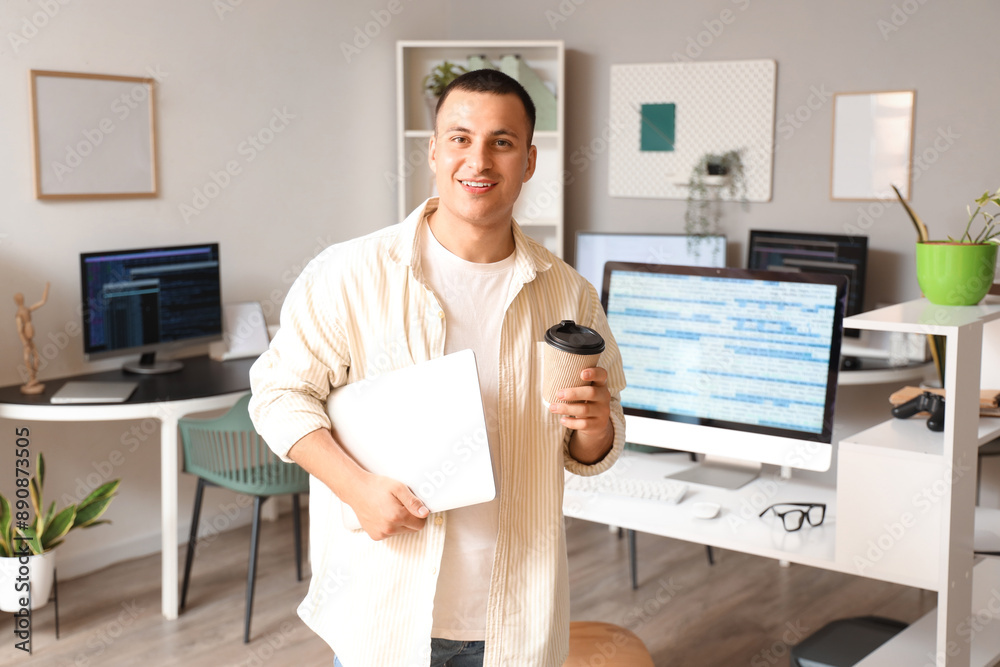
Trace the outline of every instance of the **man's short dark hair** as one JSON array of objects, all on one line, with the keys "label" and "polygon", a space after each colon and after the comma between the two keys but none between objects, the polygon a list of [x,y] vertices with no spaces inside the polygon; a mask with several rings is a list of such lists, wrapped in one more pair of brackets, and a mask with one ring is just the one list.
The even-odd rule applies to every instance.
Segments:
[{"label": "man's short dark hair", "polygon": [[436,131],[437,116],[446,99],[452,91],[457,90],[478,93],[487,93],[497,95],[504,95],[513,94],[519,97],[523,105],[529,121],[529,143],[534,130],[536,119],[536,107],[525,89],[517,80],[498,70],[490,69],[481,69],[464,73],[447,85],[436,105],[434,122]]}]

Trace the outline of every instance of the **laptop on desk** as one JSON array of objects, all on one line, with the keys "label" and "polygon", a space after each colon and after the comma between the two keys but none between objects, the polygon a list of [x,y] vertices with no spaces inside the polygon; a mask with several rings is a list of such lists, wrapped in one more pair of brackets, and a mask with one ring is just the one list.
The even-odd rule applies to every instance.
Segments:
[{"label": "laptop on desk", "polygon": [[68,381],[50,399],[51,404],[96,404],[119,403],[125,402],[132,394],[139,383],[134,381]]},{"label": "laptop on desk", "polygon": [[[474,351],[465,350],[339,387],[329,395],[327,407],[337,441],[365,470],[404,482],[432,513],[490,501],[496,497],[495,481]],[[342,522],[350,529],[361,528],[356,516],[345,503]]]}]

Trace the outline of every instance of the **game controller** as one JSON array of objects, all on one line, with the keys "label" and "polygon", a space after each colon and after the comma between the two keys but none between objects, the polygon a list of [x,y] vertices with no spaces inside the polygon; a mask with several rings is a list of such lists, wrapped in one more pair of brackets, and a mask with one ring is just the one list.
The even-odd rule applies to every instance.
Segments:
[{"label": "game controller", "polygon": [[927,422],[927,427],[933,431],[944,431],[944,422],[945,400],[941,395],[926,391],[920,395],[904,403],[892,408],[893,416],[899,418],[908,418],[920,412],[930,412]]}]

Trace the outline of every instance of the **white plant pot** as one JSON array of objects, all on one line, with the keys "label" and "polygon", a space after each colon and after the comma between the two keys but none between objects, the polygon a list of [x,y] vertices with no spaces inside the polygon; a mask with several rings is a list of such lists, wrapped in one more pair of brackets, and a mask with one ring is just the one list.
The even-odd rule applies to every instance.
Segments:
[{"label": "white plant pot", "polygon": [[24,581],[18,581],[18,577],[25,575],[20,568],[24,567],[30,584],[31,609],[35,610],[47,604],[54,580],[55,552],[51,550],[40,555],[33,555],[26,558],[27,563],[22,565],[20,557],[0,557],[0,610],[7,612],[15,612],[21,609],[20,599],[28,597],[28,590],[18,590],[23,587]]}]

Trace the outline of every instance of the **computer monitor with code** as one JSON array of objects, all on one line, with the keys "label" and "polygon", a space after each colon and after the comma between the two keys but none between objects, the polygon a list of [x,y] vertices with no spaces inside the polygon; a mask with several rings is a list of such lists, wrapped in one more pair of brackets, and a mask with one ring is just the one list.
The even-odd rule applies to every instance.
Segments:
[{"label": "computer monitor with code", "polygon": [[[853,236],[832,234],[761,230],[750,230],[747,267],[751,269],[828,273],[844,275],[849,281],[846,315],[850,316],[863,312],[868,250],[868,238],[864,236]],[[860,329],[846,329],[844,335],[855,338],[860,336]]]},{"label": "computer monitor with code", "polygon": [[621,396],[629,442],[706,454],[706,462],[683,475],[686,481],[736,488],[756,477],[762,463],[812,470],[827,470],[831,461],[833,420],[847,282],[841,275],[779,272],[610,262],[606,265],[602,300],[623,360],[627,384]]},{"label": "computer monitor with code", "polygon": [[85,253],[80,256],[84,343],[84,352],[88,359],[141,354],[141,359],[123,364],[124,371],[149,374],[180,370],[182,363],[176,360],[156,360],[156,352],[172,351],[183,346],[222,339],[222,316],[218,243],[200,245],[164,247]]}]

